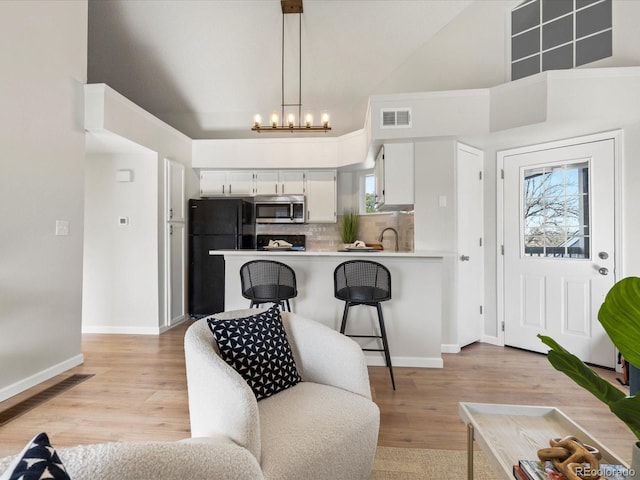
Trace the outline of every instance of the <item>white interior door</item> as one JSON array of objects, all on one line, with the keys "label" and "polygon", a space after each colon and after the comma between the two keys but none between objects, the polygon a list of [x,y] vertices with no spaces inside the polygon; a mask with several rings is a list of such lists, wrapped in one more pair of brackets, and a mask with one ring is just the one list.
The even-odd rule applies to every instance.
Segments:
[{"label": "white interior door", "polygon": [[483,152],[459,143],[457,154],[457,236],[458,248],[457,271],[457,329],[458,345],[461,347],[480,340],[483,332],[484,274],[483,227],[483,182],[482,178],[483,166]]},{"label": "white interior door", "polygon": [[185,169],[183,164],[166,158],[165,163],[166,184],[165,193],[166,198],[165,207],[166,230],[165,245],[166,254],[165,259],[165,326],[170,327],[183,320],[186,315],[186,239],[185,216],[186,199],[185,190]]},{"label": "white interior door", "polygon": [[614,140],[597,141],[504,156],[504,292],[505,344],[534,351],[547,352],[547,347],[535,336],[539,333],[549,335],[584,361],[610,367],[616,366],[614,348],[597,319],[597,313],[608,290],[614,283],[615,250]]},{"label": "white interior door", "polygon": [[168,326],[172,326],[184,319],[186,314],[185,288],[186,284],[186,265],[185,261],[186,251],[186,238],[185,223],[174,222],[169,225],[169,270],[170,274],[168,279],[169,289],[167,293],[168,307]]}]

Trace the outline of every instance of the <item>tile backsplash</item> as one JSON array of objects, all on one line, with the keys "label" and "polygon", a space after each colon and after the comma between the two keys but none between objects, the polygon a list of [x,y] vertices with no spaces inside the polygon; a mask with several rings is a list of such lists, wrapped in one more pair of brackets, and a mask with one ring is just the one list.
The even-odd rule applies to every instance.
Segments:
[{"label": "tile backsplash", "polygon": [[[384,228],[390,227],[395,229],[398,233],[398,243],[399,251],[405,252],[414,250],[414,219],[413,212],[385,212],[372,214],[360,215],[360,221],[358,239],[370,244],[382,244],[385,250],[393,251],[395,247],[395,240],[393,232],[387,230],[382,241],[378,241],[379,236]],[[333,251],[343,248],[339,233],[340,215],[336,224],[315,223],[299,225],[280,225],[260,224],[256,226],[256,234],[273,234],[274,238],[279,234],[306,234],[306,249],[312,251]]]}]

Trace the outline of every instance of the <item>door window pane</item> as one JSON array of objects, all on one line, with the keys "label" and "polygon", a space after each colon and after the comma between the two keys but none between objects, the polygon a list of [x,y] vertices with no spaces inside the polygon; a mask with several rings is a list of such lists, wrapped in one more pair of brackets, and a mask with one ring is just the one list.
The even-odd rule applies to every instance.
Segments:
[{"label": "door window pane", "polygon": [[589,238],[589,162],[582,162],[551,166],[537,167],[524,170],[522,190],[523,194],[523,229],[522,234],[523,256],[533,257],[590,259]]}]

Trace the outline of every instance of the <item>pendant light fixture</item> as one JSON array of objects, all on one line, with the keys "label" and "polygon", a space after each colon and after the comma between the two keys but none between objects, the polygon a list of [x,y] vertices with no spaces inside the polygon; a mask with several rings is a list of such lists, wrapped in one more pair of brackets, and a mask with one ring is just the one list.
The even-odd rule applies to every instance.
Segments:
[{"label": "pendant light fixture", "polygon": [[[304,120],[302,117],[301,81],[302,61],[301,38],[302,36],[301,17],[303,10],[302,0],[281,0],[282,16],[282,61],[281,68],[282,74],[281,95],[281,105],[280,116],[278,116],[278,112],[274,111],[270,116],[268,125],[262,125],[262,119],[259,114],[254,117],[254,123],[251,130],[258,132],[280,132],[284,131],[295,132],[308,132],[312,131],[327,132],[331,130],[329,123],[329,115],[326,111],[321,113],[321,121],[319,125],[313,125],[313,113],[306,113]],[[299,20],[299,52],[298,103],[285,103],[284,71],[285,49],[285,14],[298,14]],[[285,108],[297,107],[298,116],[296,124],[296,115],[290,110],[285,121]]]}]

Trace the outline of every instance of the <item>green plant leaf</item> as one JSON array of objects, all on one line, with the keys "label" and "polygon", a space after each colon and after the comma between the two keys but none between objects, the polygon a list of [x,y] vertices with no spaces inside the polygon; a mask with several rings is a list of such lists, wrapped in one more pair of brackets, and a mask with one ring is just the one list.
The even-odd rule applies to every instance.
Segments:
[{"label": "green plant leaf", "polygon": [[627,277],[616,283],[609,291],[598,313],[598,319],[609,336],[624,358],[636,367],[640,367],[640,277]]},{"label": "green plant leaf", "polygon": [[542,342],[551,348],[548,354],[548,359],[554,368],[568,376],[580,386],[584,388],[608,406],[611,411],[624,422],[636,437],[640,440],[640,397],[629,397],[598,375],[577,357],[569,352],[549,336],[538,335]]},{"label": "green plant leaf", "polygon": [[343,214],[341,222],[340,229],[341,238],[343,243],[351,243],[356,242],[359,228],[359,216],[357,211],[353,210],[346,210]]},{"label": "green plant leaf", "polygon": [[548,354],[548,359],[554,368],[570,377],[576,383],[587,390],[611,408],[612,404],[621,400],[626,395],[603,379],[577,357],[569,352],[554,340],[548,336],[538,335],[542,342],[551,348]]},{"label": "green plant leaf", "polygon": [[640,440],[640,397],[634,395],[631,397],[624,397],[617,401],[609,405],[611,411],[626,424],[638,439]]}]

